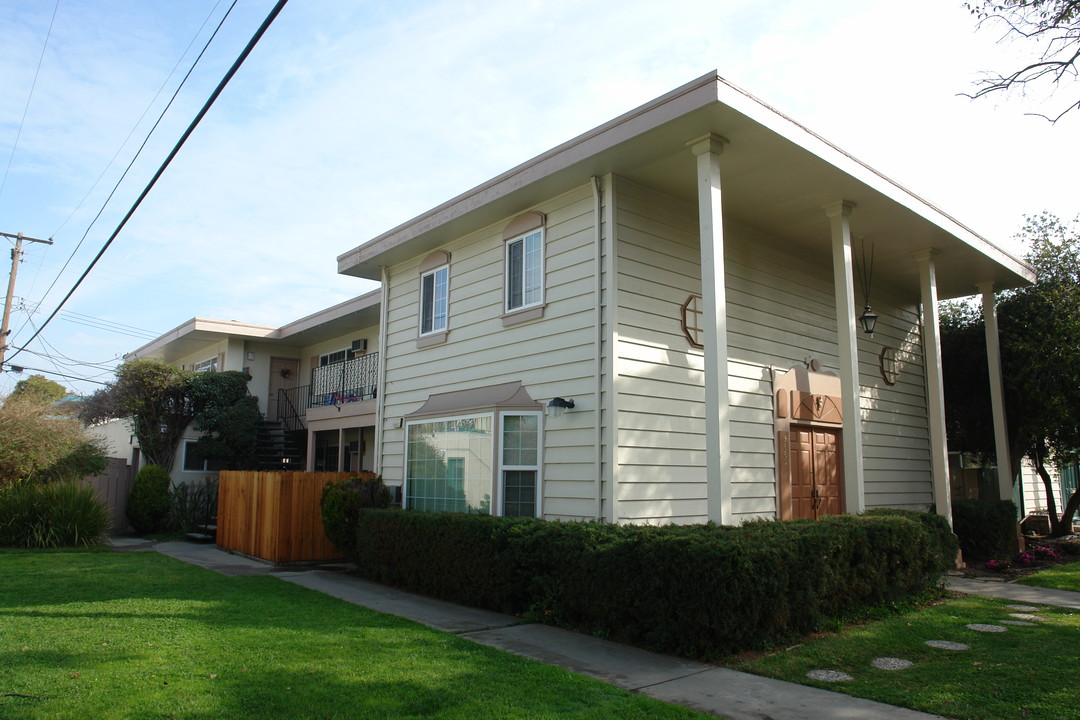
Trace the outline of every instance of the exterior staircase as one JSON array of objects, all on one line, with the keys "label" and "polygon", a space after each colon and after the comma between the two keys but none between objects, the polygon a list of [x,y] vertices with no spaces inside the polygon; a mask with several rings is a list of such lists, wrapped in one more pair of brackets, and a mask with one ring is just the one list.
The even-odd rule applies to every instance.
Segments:
[{"label": "exterior staircase", "polygon": [[187,540],[191,542],[202,543],[211,543],[216,541],[216,518],[212,518],[209,523],[198,525],[194,531],[185,533]]},{"label": "exterior staircase", "polygon": [[283,421],[264,420],[260,425],[256,440],[256,465],[258,470],[267,471],[301,471],[305,468],[306,431],[288,431]]}]

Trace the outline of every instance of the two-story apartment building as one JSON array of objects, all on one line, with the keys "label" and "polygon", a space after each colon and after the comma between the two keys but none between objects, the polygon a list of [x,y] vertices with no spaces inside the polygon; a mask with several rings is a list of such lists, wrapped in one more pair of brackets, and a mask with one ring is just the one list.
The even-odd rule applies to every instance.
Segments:
[{"label": "two-story apartment building", "polygon": [[405,507],[620,522],[738,522],[758,517],[799,517],[885,506],[948,511],[947,459],[937,325],[937,300],[1015,287],[1032,281],[1032,270],[946,214],[712,72],[523,164],[338,257],[339,272],[382,282],[377,322],[381,369],[375,406],[374,463],[388,483],[402,487]]},{"label": "two-story apartment building", "polygon": [[[260,411],[268,420],[265,463],[310,470],[355,471],[374,467],[375,417],[379,355],[379,291],[373,291],[277,328],[232,321],[193,318],[128,355],[125,359],[156,358],[183,369],[204,372],[240,369],[250,374],[249,392],[258,398]],[[188,429],[172,472],[175,482],[201,480],[211,470],[193,449],[199,433],[193,427]]]}]

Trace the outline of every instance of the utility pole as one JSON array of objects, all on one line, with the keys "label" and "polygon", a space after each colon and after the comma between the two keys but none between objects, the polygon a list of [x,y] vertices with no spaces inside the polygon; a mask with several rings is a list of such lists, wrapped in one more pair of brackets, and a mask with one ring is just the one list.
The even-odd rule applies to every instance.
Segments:
[{"label": "utility pole", "polygon": [[0,236],[15,240],[15,246],[11,253],[11,268],[0,330],[0,372],[2,372],[2,365],[8,346],[9,326],[18,266],[23,253],[22,244],[24,240],[52,245],[54,239],[43,240],[25,236],[21,233],[13,234],[0,232]]}]

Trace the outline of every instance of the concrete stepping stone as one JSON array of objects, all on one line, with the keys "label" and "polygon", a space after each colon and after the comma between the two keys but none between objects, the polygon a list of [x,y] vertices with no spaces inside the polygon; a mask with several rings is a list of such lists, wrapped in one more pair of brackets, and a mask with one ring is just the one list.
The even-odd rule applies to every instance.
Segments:
[{"label": "concrete stepping stone", "polygon": [[1028,612],[1033,612],[1041,609],[1035,606],[1027,605],[1007,605],[1006,607],[1013,610],[1017,611]]},{"label": "concrete stepping stone", "polygon": [[1036,615],[1023,613],[1009,613],[1010,617],[1020,620],[1039,622],[1044,621],[1044,618]]},{"label": "concrete stepping stone", "polygon": [[973,623],[965,625],[969,629],[977,632],[994,633],[1006,632],[1008,629],[999,625],[989,624]]},{"label": "concrete stepping stone", "polygon": [[1037,625],[1037,623],[1030,622],[1021,620],[1002,620],[1001,622],[1006,625],[1019,626],[1033,627]]},{"label": "concrete stepping stone", "polygon": [[970,646],[962,643],[942,640],[930,640],[925,642],[925,644],[933,648],[953,651],[958,651],[971,650]]},{"label": "concrete stepping stone", "polygon": [[840,682],[851,681],[855,678],[845,673],[832,670],[812,670],[806,673],[808,678],[815,680],[826,682]]},{"label": "concrete stepping stone", "polygon": [[872,660],[873,667],[882,670],[887,670],[891,671],[907,669],[913,666],[913,663],[904,659],[888,657],[883,657]]}]

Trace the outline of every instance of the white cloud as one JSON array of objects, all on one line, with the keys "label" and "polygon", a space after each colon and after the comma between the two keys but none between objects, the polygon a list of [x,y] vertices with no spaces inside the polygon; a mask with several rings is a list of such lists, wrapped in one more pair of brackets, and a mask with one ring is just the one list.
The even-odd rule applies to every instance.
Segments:
[{"label": "white cloud", "polygon": [[[74,300],[70,309],[164,332],[195,315],[282,324],[370,289],[371,285],[336,275],[335,256],[522,161],[713,69],[904,184],[999,243],[1008,240],[1024,213],[1049,208],[1069,217],[1076,212],[1068,173],[1079,153],[1066,138],[1076,119],[1054,126],[1022,115],[1019,102],[971,102],[958,97],[980,70],[1014,58],[1021,48],[995,45],[996,33],[977,33],[963,8],[930,0],[896,3],[847,0],[822,5],[783,0],[666,3],[556,0],[509,3],[430,0],[390,4],[290,3]],[[0,230],[48,234],[63,222],[118,146],[213,6],[212,1],[152,3],[118,0],[105,5],[62,5],[8,187],[0,198]],[[58,288],[66,289],[95,252],[272,3],[241,3],[150,149]],[[19,293],[41,293],[104,197],[105,185],[58,237],[55,249],[35,248],[20,278]],[[39,48],[51,8],[22,0],[0,27],[4,47]],[[121,336],[70,331],[59,324],[46,330],[51,343],[94,356],[127,352],[141,343]],[[34,52],[0,54],[0,92],[24,99],[36,60]],[[0,153],[12,143],[22,105],[0,105]]]}]

